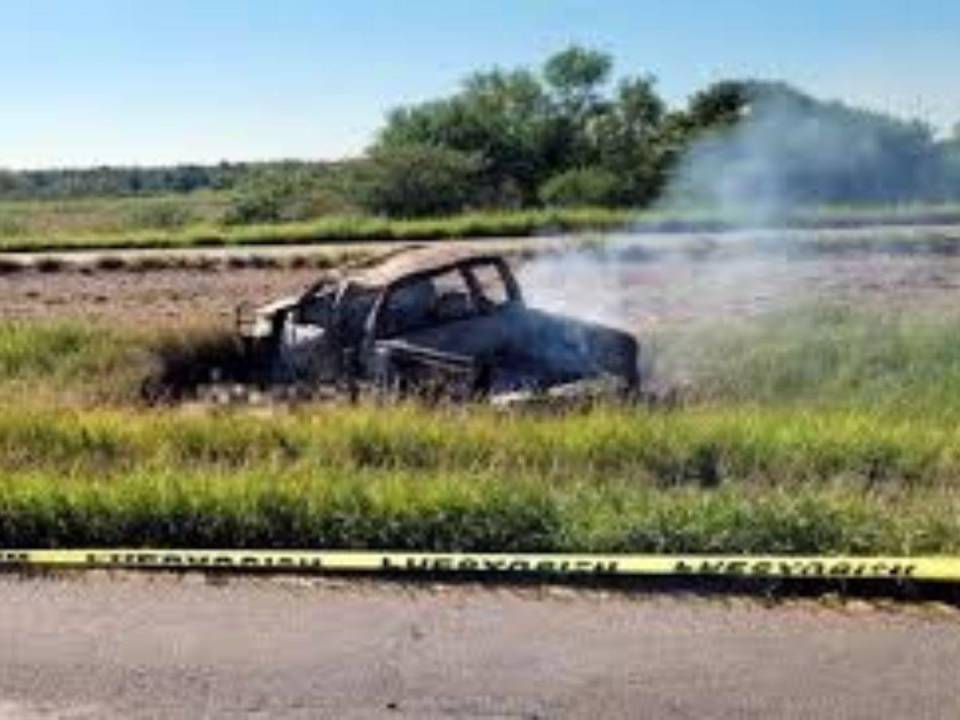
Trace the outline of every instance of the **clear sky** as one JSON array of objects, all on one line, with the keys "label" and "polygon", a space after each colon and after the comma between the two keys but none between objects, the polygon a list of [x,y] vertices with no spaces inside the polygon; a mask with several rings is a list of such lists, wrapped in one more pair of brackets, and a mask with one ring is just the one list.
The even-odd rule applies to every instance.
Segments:
[{"label": "clear sky", "polygon": [[0,167],[39,167],[102,164],[145,164],[279,158],[336,158],[361,153],[390,107],[451,92],[465,75],[477,68],[534,64],[573,41],[613,53],[619,73],[654,73],[665,98],[678,105],[692,92],[719,78],[747,76],[786,80],[819,97],[839,99],[927,121],[944,131],[960,119],[960,0],[9,0],[0,6]]}]

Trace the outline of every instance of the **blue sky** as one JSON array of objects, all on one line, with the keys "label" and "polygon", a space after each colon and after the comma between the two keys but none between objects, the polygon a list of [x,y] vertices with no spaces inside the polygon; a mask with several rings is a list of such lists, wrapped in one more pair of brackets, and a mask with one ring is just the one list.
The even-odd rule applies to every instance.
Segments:
[{"label": "blue sky", "polygon": [[390,107],[451,92],[463,76],[480,67],[536,64],[573,41],[613,53],[618,73],[654,73],[660,91],[671,103],[680,104],[692,92],[719,78],[749,76],[787,80],[822,98],[835,98],[926,121],[944,130],[960,120],[960,2],[952,0],[304,0],[8,0],[0,8],[0,168],[196,162],[287,157],[334,158],[360,153]]}]

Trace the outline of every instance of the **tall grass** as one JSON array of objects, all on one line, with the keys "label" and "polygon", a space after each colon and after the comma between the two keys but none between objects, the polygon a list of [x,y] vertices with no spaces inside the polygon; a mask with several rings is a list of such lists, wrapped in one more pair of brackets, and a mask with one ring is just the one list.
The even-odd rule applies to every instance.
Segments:
[{"label": "tall grass", "polygon": [[[517,550],[872,552],[957,552],[960,548],[960,353],[956,343],[960,319],[924,316],[890,317],[871,312],[819,307],[786,313],[765,321],[659,340],[664,364],[686,361],[695,389],[687,405],[673,410],[608,406],[557,414],[504,413],[488,409],[321,405],[263,410],[149,410],[117,395],[103,408],[118,367],[133,379],[150,368],[170,338],[65,324],[0,325],[0,545],[130,544]],[[197,345],[182,339],[178,358]]]},{"label": "tall grass", "polygon": [[701,402],[726,403],[760,403],[773,406],[840,407],[883,411],[891,415],[952,420],[960,419],[960,315],[929,312],[889,313],[879,310],[825,304],[800,308],[750,320],[726,321],[723,327],[696,327],[683,334],[667,334],[656,339],[661,367],[668,372],[677,369],[690,375],[694,382],[694,396]]},{"label": "tall grass", "polygon": [[0,200],[0,238],[11,240],[19,238],[59,236],[92,236],[151,230],[173,231],[187,226],[215,222],[222,214],[229,201],[227,194],[208,191],[186,194],[131,197],[94,197],[48,200]]},{"label": "tall grass", "polygon": [[143,468],[179,471],[206,469],[374,470],[435,473],[464,472],[528,475],[560,482],[595,481],[607,476],[629,476],[636,483],[655,488],[691,487],[712,488],[731,482],[756,485],[827,484],[840,477],[874,485],[891,484],[900,487],[934,487],[952,484],[960,471],[960,430],[950,424],[901,421],[866,412],[797,412],[762,408],[691,409],[680,412],[604,408],[552,416],[507,415],[478,408],[472,412],[405,407],[385,408],[361,405],[275,411],[267,417],[236,411],[196,415],[177,411],[9,409],[0,412],[0,472],[39,469],[52,472],[122,475]]},{"label": "tall grass", "polygon": [[464,472],[344,471],[336,469],[281,471],[263,468],[252,470],[166,472],[142,468],[119,477],[67,477],[37,472],[7,475],[0,482],[0,544],[6,547],[100,546],[393,548],[422,550],[674,552],[942,553],[960,551],[959,501],[955,493],[936,492],[890,493],[852,486],[759,488],[732,485],[707,492],[687,488],[656,490],[620,476],[593,482],[554,483],[519,473]]},{"label": "tall grass", "polygon": [[14,405],[21,408],[47,406],[128,405],[139,401],[143,382],[151,377],[181,384],[208,380],[211,369],[217,366],[219,360],[235,360],[235,345],[230,334],[215,328],[188,324],[179,330],[146,328],[138,329],[121,329],[71,320],[37,321],[23,320],[0,322],[0,414]]},{"label": "tall grass", "polygon": [[424,240],[466,237],[526,236],[543,233],[555,233],[588,230],[611,230],[627,227],[635,213],[622,210],[584,209],[580,210],[542,210],[470,213],[451,217],[427,219],[398,220],[369,216],[328,216],[307,222],[228,226],[208,223],[182,228],[132,228],[114,232],[20,232],[0,237],[0,251],[19,251],[140,248],[147,249],[228,246],[244,246],[404,240]]}]

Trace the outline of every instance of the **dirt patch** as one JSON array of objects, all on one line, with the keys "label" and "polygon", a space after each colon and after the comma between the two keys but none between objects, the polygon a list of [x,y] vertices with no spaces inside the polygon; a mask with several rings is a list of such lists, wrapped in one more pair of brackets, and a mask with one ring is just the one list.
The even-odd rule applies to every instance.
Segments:
[{"label": "dirt patch", "polygon": [[180,327],[186,324],[204,324],[232,327],[235,308],[242,300],[260,304],[278,296],[299,292],[317,278],[319,271],[312,269],[245,268],[217,271],[191,270],[159,270],[147,273],[121,271],[47,274],[32,271],[0,276],[0,319],[80,318],[91,321],[136,326],[142,325]]},{"label": "dirt patch", "polygon": [[[851,303],[894,311],[922,309],[947,312],[960,310],[960,257],[931,253],[889,253],[859,249],[841,253],[761,254],[698,257],[679,253],[648,253],[633,249],[597,262],[551,258],[525,262],[519,273],[529,304],[644,331],[656,327],[724,317],[751,315],[815,301]],[[37,270],[0,274],[0,319],[80,318],[113,325],[171,327],[197,323],[232,329],[235,307],[244,300],[256,304],[299,292],[316,280],[320,271],[305,267],[224,267],[220,269],[156,269],[146,273],[121,269],[48,273]]]},{"label": "dirt patch", "polygon": [[813,303],[836,303],[892,312],[957,312],[960,308],[960,258],[935,254],[897,254],[864,250],[839,253],[827,252],[796,255],[779,252],[751,252],[699,257],[683,253],[643,254],[626,249],[621,252],[606,252],[600,255],[574,254],[544,258],[527,264],[519,276],[530,304],[557,312],[573,314],[640,332],[735,317],[748,317]]}]

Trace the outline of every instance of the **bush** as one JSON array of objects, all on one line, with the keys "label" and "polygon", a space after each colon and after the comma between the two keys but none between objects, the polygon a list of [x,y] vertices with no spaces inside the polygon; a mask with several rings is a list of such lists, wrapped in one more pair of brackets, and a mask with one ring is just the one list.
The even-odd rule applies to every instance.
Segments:
[{"label": "bush", "polygon": [[298,222],[329,214],[348,214],[356,209],[346,195],[333,185],[330,178],[317,176],[307,170],[287,169],[278,169],[252,175],[237,188],[223,216],[223,223],[230,225],[265,223]]},{"label": "bush", "polygon": [[427,144],[409,144],[374,150],[358,184],[362,204],[373,213],[409,217],[450,214],[462,210],[470,203],[481,164],[478,157],[451,149]]},{"label": "bush", "polygon": [[16,236],[22,234],[25,228],[23,223],[15,218],[2,215],[0,215],[0,236]]},{"label": "bush", "polygon": [[197,215],[189,204],[182,202],[165,200],[160,202],[150,202],[137,207],[130,213],[130,226],[137,228],[162,229],[175,229],[184,227],[196,221]]},{"label": "bush", "polygon": [[542,185],[539,191],[540,201],[549,206],[574,207],[599,206],[613,206],[617,204],[620,181],[613,173],[597,168],[580,168],[564,172],[551,178]]}]

